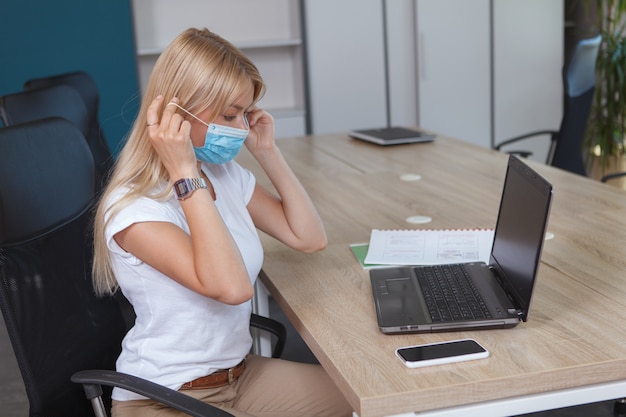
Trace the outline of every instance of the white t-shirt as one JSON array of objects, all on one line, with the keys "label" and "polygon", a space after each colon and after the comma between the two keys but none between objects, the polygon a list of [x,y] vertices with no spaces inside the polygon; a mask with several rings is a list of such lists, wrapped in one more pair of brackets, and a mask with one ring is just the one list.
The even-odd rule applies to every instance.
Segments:
[{"label": "white t-shirt", "polygon": [[[112,219],[105,231],[107,245],[111,253],[112,266],[122,292],[134,307],[137,318],[135,323],[123,340],[121,353],[116,364],[117,371],[137,376],[176,390],[184,383],[209,374],[218,369],[229,368],[239,363],[250,350],[252,342],[249,327],[251,308],[250,301],[234,306],[224,304],[191,291],[123,250],[112,237],[134,223],[150,221],[169,222],[190,233],[183,211],[175,197],[163,202],[144,197],[131,203]],[[219,165],[203,164],[202,169],[213,185],[216,196],[216,206],[242,254],[251,282],[255,281],[263,262],[263,252],[259,236],[246,207],[252,196],[255,184],[255,176],[234,162]],[[112,397],[116,400],[144,399],[144,397],[115,387]],[[126,191],[120,190],[109,201],[116,201]],[[159,245],[158,239],[151,244]]]}]

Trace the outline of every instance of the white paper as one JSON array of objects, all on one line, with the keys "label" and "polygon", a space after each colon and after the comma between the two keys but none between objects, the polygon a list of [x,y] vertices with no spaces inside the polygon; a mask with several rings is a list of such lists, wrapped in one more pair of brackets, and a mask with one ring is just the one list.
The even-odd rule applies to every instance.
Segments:
[{"label": "white paper", "polygon": [[382,230],[374,229],[371,234],[368,252],[364,263],[371,264],[404,265],[426,265],[473,262],[480,261],[488,263],[492,246],[494,234],[493,230],[484,229],[468,230]]}]

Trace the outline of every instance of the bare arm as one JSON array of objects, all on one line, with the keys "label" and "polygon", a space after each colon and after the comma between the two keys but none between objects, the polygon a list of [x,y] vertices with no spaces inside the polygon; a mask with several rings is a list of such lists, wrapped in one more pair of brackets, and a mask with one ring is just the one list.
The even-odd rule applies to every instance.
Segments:
[{"label": "bare arm", "polygon": [[258,162],[272,183],[278,194],[276,197],[258,184],[248,207],[255,224],[258,228],[293,248],[305,252],[313,252],[325,248],[327,240],[323,224],[309,196],[283,157],[274,140],[274,128],[272,116],[260,109],[256,109],[247,114],[251,131],[245,143],[248,149]]}]

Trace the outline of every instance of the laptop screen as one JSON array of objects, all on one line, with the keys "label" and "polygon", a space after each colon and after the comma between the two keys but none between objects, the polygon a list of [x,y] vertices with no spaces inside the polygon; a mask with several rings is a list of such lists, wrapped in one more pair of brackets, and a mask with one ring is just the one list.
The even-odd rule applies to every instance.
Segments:
[{"label": "laptop screen", "polygon": [[514,302],[522,312],[522,320],[526,321],[532,293],[540,259],[550,208],[552,192],[552,185],[516,157],[511,155],[509,159],[496,226],[490,264],[495,268],[504,288],[512,297]]}]

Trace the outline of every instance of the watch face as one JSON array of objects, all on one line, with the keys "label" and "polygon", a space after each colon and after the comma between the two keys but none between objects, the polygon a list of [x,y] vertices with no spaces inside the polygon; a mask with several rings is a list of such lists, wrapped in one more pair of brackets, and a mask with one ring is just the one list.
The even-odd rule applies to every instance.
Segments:
[{"label": "watch face", "polygon": [[187,197],[196,190],[202,188],[207,188],[205,180],[201,178],[184,178],[179,180],[174,183],[174,189],[178,199],[181,200]]},{"label": "watch face", "polygon": [[187,181],[184,180],[186,179],[182,179],[175,182],[174,187],[176,193],[178,198],[186,196],[189,192]]}]

